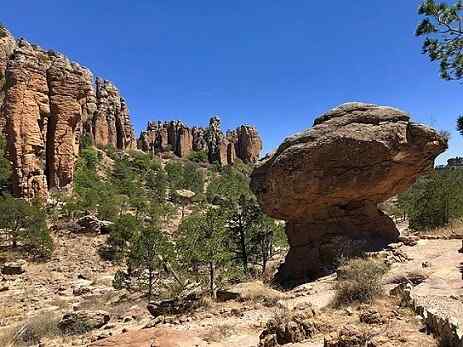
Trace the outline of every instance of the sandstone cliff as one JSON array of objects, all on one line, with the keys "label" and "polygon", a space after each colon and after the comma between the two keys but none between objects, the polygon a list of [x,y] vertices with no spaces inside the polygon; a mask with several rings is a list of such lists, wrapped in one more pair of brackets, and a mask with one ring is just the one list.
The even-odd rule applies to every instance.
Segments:
[{"label": "sandstone cliff", "polygon": [[160,153],[171,151],[180,157],[186,157],[193,151],[203,151],[207,152],[208,158],[211,163],[217,162],[223,165],[232,165],[237,157],[247,163],[253,163],[257,161],[262,148],[262,141],[255,128],[247,125],[243,125],[234,130],[223,133],[220,126],[220,119],[217,117],[211,117],[208,128],[190,127],[179,121],[161,122],[149,122],[145,131],[142,132],[138,143],[140,149],[147,152]]},{"label": "sandstone cliff", "polygon": [[264,160],[252,173],[251,185],[266,213],[276,218],[287,220],[286,230],[290,247],[285,264],[280,268],[279,279],[283,282],[291,280],[298,281],[318,276],[331,266],[340,255],[348,256],[360,251],[372,250],[396,239],[398,232],[392,220],[377,209],[377,204],[405,190],[415,182],[416,178],[432,168],[435,158],[447,148],[447,141],[432,129],[412,122],[406,113],[394,108],[358,103],[350,103],[339,106],[316,119],[313,128],[289,137],[280,145],[276,152]]},{"label": "sandstone cliff", "polygon": [[110,82],[99,79],[94,83],[92,73],[87,69],[71,61],[61,54],[51,51],[46,51],[22,39],[17,40],[4,28],[0,28],[0,130],[6,134],[10,158],[13,165],[13,190],[16,195],[28,198],[46,198],[49,189],[69,189],[73,181],[75,163],[78,153],[80,140],[83,135],[88,136],[95,145],[100,146],[112,145],[119,149],[136,148],[136,142],[126,103],[117,90]]}]

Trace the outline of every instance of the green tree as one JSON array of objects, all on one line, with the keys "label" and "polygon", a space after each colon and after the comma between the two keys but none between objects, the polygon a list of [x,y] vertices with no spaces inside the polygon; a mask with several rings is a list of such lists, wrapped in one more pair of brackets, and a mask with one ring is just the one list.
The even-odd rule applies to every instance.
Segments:
[{"label": "green tree", "polygon": [[106,247],[104,249],[105,258],[112,260],[121,260],[127,255],[133,242],[138,236],[142,227],[141,223],[135,216],[129,215],[121,215],[110,228],[110,233],[108,238]]},{"label": "green tree", "polygon": [[226,217],[222,209],[218,209],[210,206],[206,211],[200,211],[193,214],[184,220],[179,228],[179,238],[177,242],[177,251],[184,264],[191,266],[206,266],[208,275],[209,290],[212,297],[216,297],[216,284],[218,272],[224,269],[231,259],[231,252],[227,246],[226,233]]},{"label": "green tree", "polygon": [[399,195],[398,202],[398,206],[403,209],[409,220],[411,229],[419,230],[433,228],[447,225],[453,219],[459,218],[463,216],[463,170],[455,169],[442,169],[436,171],[429,175],[421,178],[405,193]]},{"label": "green tree", "polygon": [[452,5],[438,2],[434,0],[425,0],[419,8],[418,13],[425,17],[418,26],[416,30],[416,36],[426,36],[423,46],[423,52],[428,55],[431,61],[439,61],[441,77],[446,80],[459,79],[463,78],[463,52],[462,54],[463,42],[462,19],[461,12],[463,9],[463,5],[462,1],[457,1]]},{"label": "green tree", "polygon": [[242,265],[244,273],[248,273],[248,268],[250,263],[262,265],[262,272],[265,272],[267,263],[273,252],[274,241],[277,234],[281,233],[282,226],[269,217],[264,214],[254,197],[247,197],[243,195],[237,203],[232,204],[229,210],[227,222],[228,238],[230,242],[230,248],[234,253],[234,259],[240,261]]},{"label": "green tree", "polygon": [[214,178],[212,180],[208,186],[206,194],[209,202],[218,203],[224,202],[227,203],[238,201],[242,195],[247,197],[252,195],[249,186],[249,178],[232,167],[226,167]]},{"label": "green tree", "polygon": [[174,257],[174,252],[173,247],[162,230],[157,226],[152,224],[139,233],[134,241],[129,254],[127,263],[131,275],[135,275],[142,287],[146,287],[147,291],[148,301],[150,301],[153,293],[153,288],[156,281],[156,273],[163,271],[167,271],[167,262]]},{"label": "green tree", "polygon": [[[440,76],[445,80],[460,80],[463,76],[463,33],[462,18],[463,2],[459,0],[453,4],[449,4],[432,0],[424,0],[417,12],[424,17],[416,29],[416,35],[425,37],[423,45],[423,53],[429,56],[431,61],[435,61],[440,63]],[[457,123],[457,129],[463,136],[463,116],[460,116]]]},{"label": "green tree", "polygon": [[52,240],[49,234],[46,219],[46,214],[38,204],[31,204],[25,200],[13,198],[9,196],[0,197],[0,232],[11,244],[11,248],[16,248],[20,244],[31,254],[35,256],[49,256],[53,249],[53,245]]},{"label": "green tree", "polygon": [[183,189],[191,190],[196,193],[202,193],[204,189],[204,177],[197,164],[191,162],[187,162],[183,163],[179,161],[170,161],[165,168],[168,178],[170,190],[173,191]]},{"label": "green tree", "polygon": [[248,273],[248,267],[252,257],[255,256],[256,247],[255,240],[255,235],[258,231],[256,225],[263,216],[263,215],[258,205],[254,199],[249,199],[242,195],[237,203],[231,205],[227,226],[229,237],[231,244],[231,248],[235,254],[235,259],[238,259],[242,264],[244,273]]},{"label": "green tree", "polygon": [[4,137],[0,133],[0,193],[7,191],[11,175],[11,166],[9,161],[6,157],[7,150],[6,145],[6,141]]}]

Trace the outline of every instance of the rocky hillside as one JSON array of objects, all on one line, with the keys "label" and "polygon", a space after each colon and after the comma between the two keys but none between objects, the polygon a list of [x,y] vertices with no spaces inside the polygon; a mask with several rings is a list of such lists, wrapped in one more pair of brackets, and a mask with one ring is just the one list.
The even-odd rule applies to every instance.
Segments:
[{"label": "rocky hillside", "polygon": [[[84,136],[94,145],[101,148],[111,146],[119,150],[136,149],[137,143],[126,102],[112,82],[99,78],[95,79],[90,71],[57,52],[43,49],[22,39],[15,39],[6,28],[0,27],[0,131],[6,135],[13,172],[12,182],[14,194],[21,197],[46,199],[50,190],[70,190],[73,185],[75,166],[81,140]],[[138,141],[141,150],[159,152],[173,151],[178,157],[186,157],[193,151],[205,151],[210,161],[224,165],[233,164],[237,157],[248,163],[256,161],[263,146],[255,128],[243,126],[224,135],[220,129],[220,120],[213,118],[208,128],[189,128],[180,122],[150,123]]]}]

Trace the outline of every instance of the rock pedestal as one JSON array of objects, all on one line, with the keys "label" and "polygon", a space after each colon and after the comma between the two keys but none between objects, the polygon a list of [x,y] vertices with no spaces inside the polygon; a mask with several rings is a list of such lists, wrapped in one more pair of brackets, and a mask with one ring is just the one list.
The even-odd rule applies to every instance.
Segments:
[{"label": "rock pedestal", "polygon": [[392,220],[377,209],[377,204],[405,190],[416,181],[417,177],[426,173],[433,167],[434,159],[447,148],[447,141],[432,129],[410,121],[408,114],[395,108],[359,103],[348,103],[335,108],[316,119],[313,128],[286,138],[276,151],[261,162],[252,173],[251,186],[265,212],[274,218],[287,220],[286,231],[290,246],[285,264],[281,267],[277,277],[282,282],[297,282],[319,276],[331,268],[339,257],[379,248],[396,239],[399,234]]}]

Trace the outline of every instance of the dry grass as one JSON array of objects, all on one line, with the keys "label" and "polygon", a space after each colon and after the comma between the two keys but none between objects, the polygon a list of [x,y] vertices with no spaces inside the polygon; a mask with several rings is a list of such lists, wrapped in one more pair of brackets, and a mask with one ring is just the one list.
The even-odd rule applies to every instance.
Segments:
[{"label": "dry grass", "polygon": [[206,332],[202,335],[202,337],[205,341],[209,343],[212,342],[218,342],[235,333],[235,328],[232,324],[228,323],[223,323],[225,324],[220,324],[212,327]]},{"label": "dry grass", "polygon": [[463,239],[463,219],[455,220],[450,223],[450,224],[446,226],[433,229],[420,231],[418,232],[419,236],[423,238],[450,239]]},{"label": "dry grass", "polygon": [[255,303],[260,303],[266,306],[272,307],[278,304],[278,301],[284,299],[284,294],[274,289],[267,287],[263,283],[259,281],[242,283],[240,290],[240,301],[249,301]]},{"label": "dry grass", "polygon": [[354,302],[370,302],[375,298],[382,294],[382,278],[388,269],[384,262],[380,260],[364,258],[356,258],[350,260],[338,269],[338,280],[335,286],[336,292],[334,302],[335,306],[340,306],[353,303]]},{"label": "dry grass", "polygon": [[5,329],[0,332],[0,345],[5,347],[37,345],[43,337],[52,337],[61,336],[61,333],[58,327],[59,316],[52,312],[43,312],[31,318],[24,323],[16,326]]},{"label": "dry grass", "polygon": [[50,305],[58,307],[60,310],[64,310],[68,309],[71,303],[69,300],[61,299],[63,298],[56,297],[50,301]]},{"label": "dry grass", "polygon": [[4,326],[8,325],[8,320],[9,320],[20,315],[20,311],[16,308],[12,307],[4,306],[2,307],[0,307],[0,326]]}]

